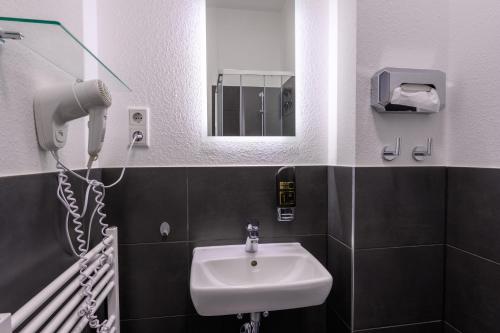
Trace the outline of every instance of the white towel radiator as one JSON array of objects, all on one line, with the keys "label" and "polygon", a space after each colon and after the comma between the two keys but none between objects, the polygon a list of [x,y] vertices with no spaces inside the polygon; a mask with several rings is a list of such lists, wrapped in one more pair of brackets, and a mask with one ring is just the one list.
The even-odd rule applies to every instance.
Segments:
[{"label": "white towel radiator", "polygon": [[[78,312],[85,300],[80,288],[79,273],[80,261],[77,261],[17,311],[13,314],[0,314],[0,333],[11,333],[15,332],[26,333],[33,333],[37,332],[46,333],[56,332],[61,333],[80,333],[87,327],[88,321],[86,317],[79,317]],[[110,227],[108,231],[108,237],[88,252],[85,257],[89,260],[88,271],[93,271],[99,264],[98,258],[104,249],[110,260],[97,271],[94,276],[95,283],[93,289],[97,305],[96,310],[107,300],[107,311],[108,317],[106,325],[109,333],[120,333],[118,266],[118,238],[116,227]]]}]

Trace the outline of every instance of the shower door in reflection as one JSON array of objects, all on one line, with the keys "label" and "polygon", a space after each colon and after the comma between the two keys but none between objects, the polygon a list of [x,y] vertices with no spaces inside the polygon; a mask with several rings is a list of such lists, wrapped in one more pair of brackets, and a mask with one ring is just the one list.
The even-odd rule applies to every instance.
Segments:
[{"label": "shower door in reflection", "polygon": [[294,76],[287,72],[272,72],[258,73],[246,71],[241,73],[232,73],[221,73],[218,78],[216,87],[212,88],[213,113],[212,118],[214,122],[212,128],[214,135],[221,136],[295,136],[295,83]]}]

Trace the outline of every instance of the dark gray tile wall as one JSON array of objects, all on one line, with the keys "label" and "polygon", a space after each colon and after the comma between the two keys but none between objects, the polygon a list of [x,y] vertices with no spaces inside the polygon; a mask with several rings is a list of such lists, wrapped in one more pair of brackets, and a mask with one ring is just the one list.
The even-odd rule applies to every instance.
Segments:
[{"label": "dark gray tile wall", "polygon": [[350,247],[352,246],[352,217],[353,205],[352,201],[353,197],[353,177],[354,169],[350,167],[333,167],[331,165],[328,169],[328,234]]},{"label": "dark gray tile wall", "polygon": [[328,235],[328,262],[327,266],[333,278],[333,286],[328,301],[329,315],[334,316],[338,316],[340,320],[350,327],[351,323],[351,303],[352,281],[352,249],[339,242],[334,238]]},{"label": "dark gray tile wall", "polygon": [[[443,320],[443,285],[446,202],[446,169],[439,167],[428,167],[410,168],[406,167],[384,168],[363,168],[355,168],[355,202],[354,217],[355,222],[354,249],[354,330],[379,328]],[[414,328],[408,328],[409,331],[420,329],[418,325]]]},{"label": "dark gray tile wall", "polygon": [[[107,191],[107,208],[110,213],[109,218],[119,229],[119,236],[120,244],[126,244],[149,243],[167,241],[167,239],[162,237],[159,232],[159,226],[164,220],[169,223],[173,231],[168,238],[168,242],[177,241],[188,241],[187,210],[187,168],[128,168],[122,182]],[[110,183],[119,177],[121,169],[105,169],[104,174],[105,183]]]},{"label": "dark gray tile wall", "polygon": [[202,240],[235,239],[242,239],[246,237],[243,226],[249,218],[259,219],[263,237],[277,237],[291,235],[326,234],[327,218],[327,167],[296,167],[297,191],[297,199],[296,222],[287,224],[276,222],[275,175],[278,167],[229,167],[227,168],[192,168],[188,169],[189,215],[189,240],[196,241]]},{"label": "dark gray tile wall", "polygon": [[402,167],[391,168],[385,167],[381,168],[356,168],[356,188],[355,195],[356,211],[355,216],[356,226],[355,245],[356,249],[384,247],[411,246],[444,243],[445,219],[445,211],[446,169],[438,167],[420,167],[416,168]]},{"label": "dark gray tile wall", "polygon": [[354,330],[433,321],[442,319],[443,297],[443,259],[444,253],[442,244],[435,246],[425,246],[368,250],[357,250],[355,257],[355,269],[354,284],[355,292],[354,305]]},{"label": "dark gray tile wall", "polygon": [[[355,332],[497,332],[500,298],[499,229],[500,211],[497,206],[500,198],[500,170],[467,168],[387,168],[297,167],[298,217],[294,224],[278,224],[275,219],[274,167],[244,167],[240,168],[130,168],[121,184],[107,192],[108,221],[120,227],[120,248],[123,332],[207,332],[234,332],[242,322],[233,317],[207,318],[197,316],[189,298],[189,271],[192,247],[204,245],[241,243],[245,237],[243,227],[248,217],[261,219],[263,242],[299,241],[328,267],[334,278],[334,286],[327,305],[310,309],[276,312],[264,321],[263,332],[279,331],[285,326],[289,332],[350,332],[353,319]],[[0,267],[11,267],[0,274],[0,312],[13,312],[73,262],[64,234],[64,214],[55,195],[57,183],[56,173],[0,178]],[[159,224],[168,221],[174,230],[167,239],[159,235]],[[117,178],[119,170],[105,169],[102,180],[109,182]],[[83,195],[84,188],[73,178],[77,196]],[[447,242],[443,239],[445,214],[447,217]],[[351,242],[352,221],[355,220],[355,243]],[[353,290],[355,308],[350,307]]]},{"label": "dark gray tile wall", "polygon": [[437,167],[407,168],[368,168],[328,167],[328,266],[334,278],[334,285],[329,301],[328,324],[338,328],[340,322],[349,330],[401,332],[437,332],[442,330],[444,269],[444,245],[446,206],[446,169]]},{"label": "dark gray tile wall", "polygon": [[328,304],[327,323],[329,331],[350,332],[352,321],[351,315],[352,309],[352,259],[353,251],[351,245],[352,231],[353,189],[353,177],[354,169],[350,167],[337,167],[329,166],[328,171],[328,259],[327,267],[333,278],[333,283],[332,290],[328,299]]},{"label": "dark gray tile wall", "polygon": [[460,168],[449,168],[448,197],[447,240],[448,244],[465,250],[500,263],[500,203],[500,169]]},{"label": "dark gray tile wall", "polygon": [[500,297],[500,264],[475,256],[452,247],[448,247],[447,251],[446,306],[446,320],[462,332],[474,332],[491,333],[499,331]]},{"label": "dark gray tile wall", "polygon": [[[248,218],[259,219],[262,242],[299,242],[322,262],[327,265],[327,167],[296,167],[297,187],[297,218],[293,223],[285,224],[276,222],[275,173],[279,167],[160,168],[133,168],[128,170],[122,183],[108,191],[109,201],[108,205],[109,221],[120,228],[120,280],[123,332],[151,332],[155,331],[190,332],[234,332],[244,323],[233,316],[210,318],[197,316],[189,296],[189,271],[193,247],[221,244],[242,244],[246,237],[245,228]],[[316,308],[274,312],[262,322],[262,333],[286,329],[289,332],[326,332],[326,304]],[[159,226],[164,220],[172,225],[172,234],[166,238],[162,238],[159,233]],[[103,174],[104,183],[108,183],[117,177],[120,169],[104,169]]]},{"label": "dark gray tile wall", "polygon": [[482,333],[498,332],[500,324],[499,316],[500,310],[500,204],[500,169],[465,168],[449,168],[448,173],[447,259],[446,268],[445,320],[460,332]]},{"label": "dark gray tile wall", "polygon": [[[56,173],[47,173],[0,178],[0,312],[14,312],[77,260],[72,254],[66,239],[65,228],[65,214],[56,196],[57,178]],[[80,181],[70,177],[76,197],[81,197],[84,189]],[[94,176],[99,177],[99,169]]]}]

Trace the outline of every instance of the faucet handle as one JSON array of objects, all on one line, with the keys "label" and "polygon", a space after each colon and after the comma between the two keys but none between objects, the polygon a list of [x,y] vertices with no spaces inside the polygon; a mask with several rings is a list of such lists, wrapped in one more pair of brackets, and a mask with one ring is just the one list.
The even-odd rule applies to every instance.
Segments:
[{"label": "faucet handle", "polygon": [[250,223],[247,226],[247,231],[250,232],[255,232],[259,231],[259,227],[258,225],[254,225]]},{"label": "faucet handle", "polygon": [[246,228],[247,231],[250,236],[254,237],[258,236],[259,228],[259,221],[254,219],[250,219],[249,221],[248,219],[248,224]]}]

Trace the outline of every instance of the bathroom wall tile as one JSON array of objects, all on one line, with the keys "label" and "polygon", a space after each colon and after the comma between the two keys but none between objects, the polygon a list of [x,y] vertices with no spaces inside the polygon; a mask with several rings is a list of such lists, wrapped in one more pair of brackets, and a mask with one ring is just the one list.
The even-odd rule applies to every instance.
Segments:
[{"label": "bathroom wall tile", "polygon": [[279,167],[224,167],[220,168],[188,168],[189,196],[189,239],[194,241],[205,240],[230,239],[242,239],[246,237],[245,227],[249,218],[254,218],[260,221],[261,237],[272,237],[292,235],[319,234],[325,234],[327,226],[327,174],[326,167],[296,167],[297,189],[297,204],[296,221],[289,223],[277,223],[276,218],[275,174]]},{"label": "bathroom wall tile", "polygon": [[449,168],[448,175],[448,199],[447,238],[448,244],[461,248],[487,258],[500,262],[500,244],[499,240],[500,230],[500,204],[500,184],[500,169],[464,168]]},{"label": "bathroom wall tile", "polygon": [[121,314],[123,319],[132,319],[180,315],[187,314],[190,310],[188,297],[189,289],[189,244],[185,242],[176,242],[174,243],[162,243],[131,245],[122,245],[119,250],[120,266],[120,290]]},{"label": "bathroom wall tile", "polygon": [[443,263],[444,251],[443,246],[425,246],[368,250],[356,250],[355,254],[354,293],[355,297],[354,330],[440,320],[442,316],[443,296]]},{"label": "bathroom wall tile", "polygon": [[[0,312],[14,312],[67,268],[77,260],[72,255],[66,239],[64,223],[65,219],[65,214],[56,196],[57,178],[55,173],[7,177],[0,178],[0,289],[1,293],[0,302]],[[79,191],[78,183],[75,183],[74,190]]]},{"label": "bathroom wall tile", "polygon": [[296,309],[280,311],[275,311],[270,313],[269,317],[264,319],[262,323],[262,328],[261,333],[285,332],[290,333],[327,333],[326,320],[326,305]]},{"label": "bathroom wall tile", "polygon": [[280,235],[284,233],[288,234],[290,233],[303,235],[308,234],[327,234],[328,210],[328,178],[326,166],[300,166],[296,167],[297,195],[296,221],[292,222],[290,227],[276,222],[275,218],[272,222],[277,226],[283,227],[276,230],[275,235]]},{"label": "bathroom wall tile", "polygon": [[276,237],[270,238],[264,237],[261,239],[263,243],[285,243],[298,242],[315,257],[319,261],[326,266],[327,262],[327,235],[311,235],[309,236],[294,236]]},{"label": "bathroom wall tile", "polygon": [[328,311],[326,320],[327,326],[327,332],[336,333],[351,333],[352,331],[348,324],[343,321],[335,312]]},{"label": "bathroom wall tile", "polygon": [[353,332],[374,333],[443,333],[443,324],[440,320],[436,322],[428,323],[420,323],[391,327],[377,328],[359,331],[355,331]]},{"label": "bathroom wall tile", "polygon": [[445,320],[462,332],[473,333],[494,333],[498,332],[500,325],[500,264],[489,261],[448,246],[447,251],[446,274],[446,301]]},{"label": "bathroom wall tile", "polygon": [[445,197],[446,169],[439,167],[403,167],[389,168],[385,167],[367,168],[356,168],[355,195],[355,215],[356,223],[355,248],[371,248],[444,243]]},{"label": "bathroom wall tile", "polygon": [[351,323],[351,283],[352,272],[351,261],[352,250],[343,244],[329,236],[328,237],[328,262],[327,267],[333,278],[332,290],[329,296],[328,305],[329,317],[334,311],[344,323]]},{"label": "bathroom wall tile", "polygon": [[328,233],[351,247],[352,239],[352,192],[353,168],[349,167],[338,167],[328,166]]},{"label": "bathroom wall tile", "polygon": [[[270,312],[268,317],[261,319],[260,333],[286,332],[289,333],[326,333],[326,311],[325,306],[316,306],[307,308]],[[237,319],[235,315],[226,316],[206,317],[195,315],[189,318],[189,333],[204,333],[208,332],[227,333],[231,333],[238,332],[241,326],[250,319],[246,313],[242,320]]]},{"label": "bathroom wall tile", "polygon": [[[107,191],[106,199],[108,203],[106,209],[110,223],[119,227],[120,244],[160,242],[165,241],[187,241],[187,172],[185,168],[128,168],[121,183]],[[103,169],[103,179],[106,184],[116,181],[122,169]],[[171,234],[167,237],[161,237],[159,227],[164,220],[171,225]]]},{"label": "bathroom wall tile", "polygon": [[188,321],[189,317],[185,316],[174,316],[172,317],[167,317],[151,318],[143,319],[125,320],[121,321],[121,333],[157,333],[161,332],[176,333],[186,333],[188,328]]},{"label": "bathroom wall tile", "polygon": [[226,333],[230,333],[239,332],[240,327],[248,320],[247,316],[242,320],[237,319],[236,315],[225,316],[203,317],[198,315],[194,315],[189,317],[188,328],[187,333],[205,333],[209,332]]}]

